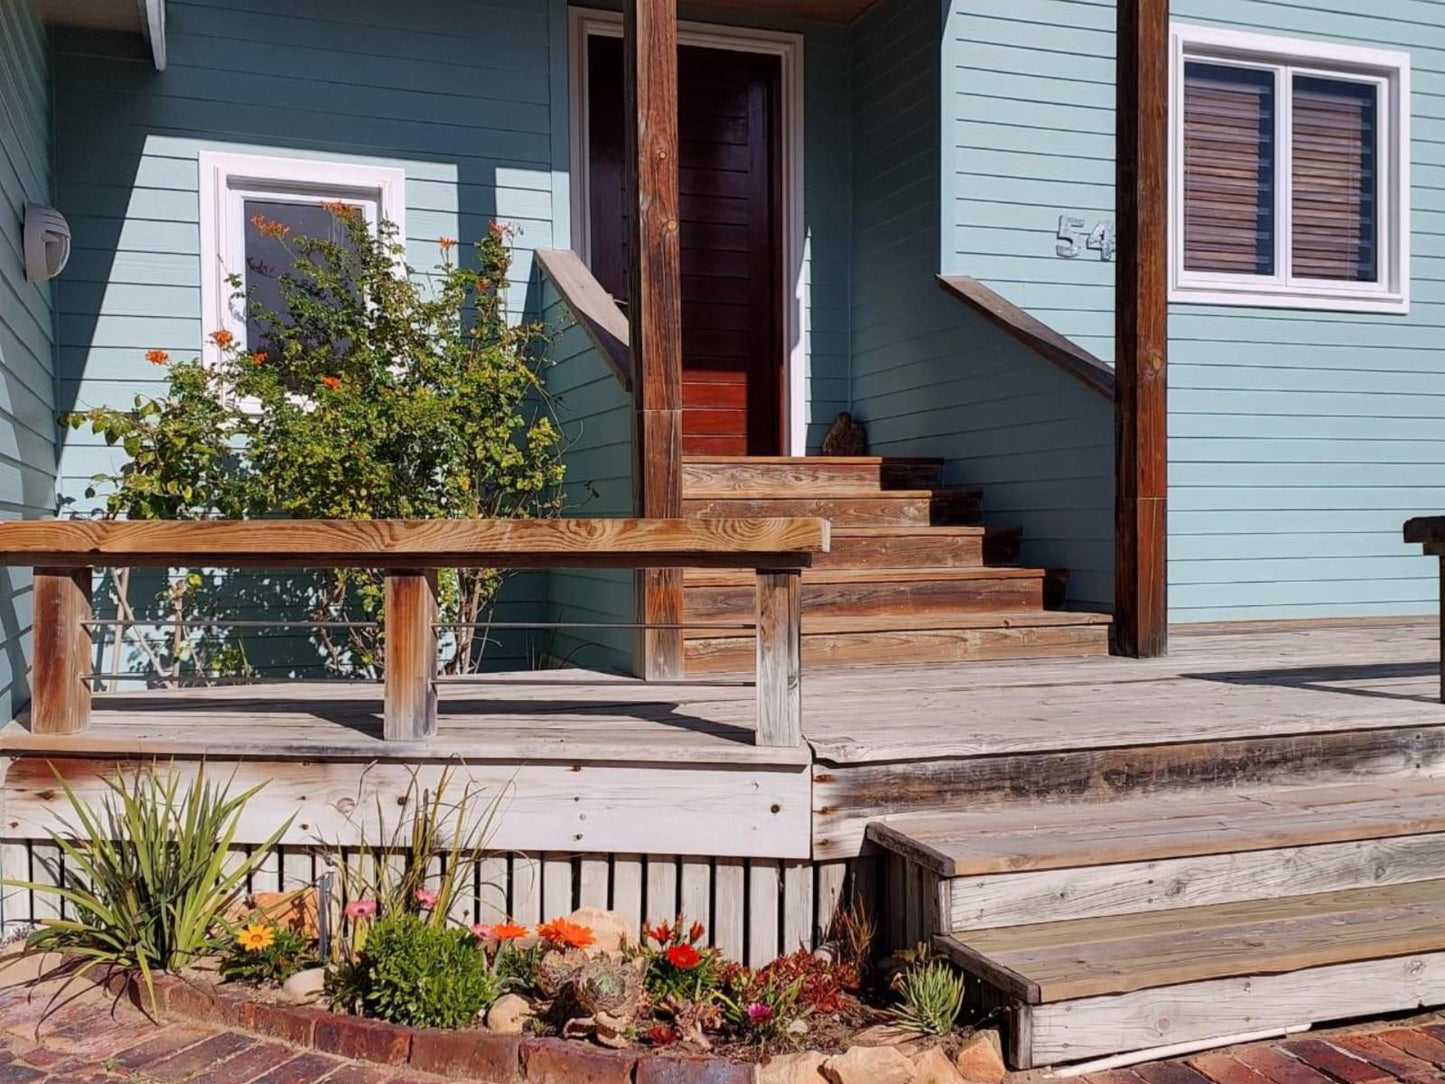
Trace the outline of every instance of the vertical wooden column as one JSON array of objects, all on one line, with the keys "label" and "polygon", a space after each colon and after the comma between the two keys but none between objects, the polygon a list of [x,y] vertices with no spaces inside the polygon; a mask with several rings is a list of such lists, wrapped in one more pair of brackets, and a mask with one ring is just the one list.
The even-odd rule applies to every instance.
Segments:
[{"label": "vertical wooden column", "polygon": [[[681,517],[681,290],[677,148],[677,33],[675,0],[624,0],[624,100],[626,128],[626,190],[633,198],[628,217],[630,295],[628,311],[636,419],[634,476],[638,490],[637,513],[646,518]],[[642,621],[675,626],[682,621],[682,575],[679,569],[656,569],[639,573]],[[641,638],[643,676],[651,680],[677,679],[683,674],[683,640],[680,628],[646,629]]]},{"label": "vertical wooden column", "polygon": [[384,713],[383,726],[385,740],[405,741],[425,739],[435,733],[437,716],[436,675],[437,643],[434,630],[437,608],[435,574],[418,570],[386,570],[385,575]]},{"label": "vertical wooden column", "polygon": [[756,687],[757,719],[756,743],[761,746],[798,746],[802,741],[800,570],[758,570],[756,582]]},{"label": "vertical wooden column", "polygon": [[85,730],[89,723],[92,689],[86,677],[92,670],[90,629],[84,624],[92,618],[91,599],[92,569],[35,568],[33,586],[33,621],[31,727],[33,733],[72,734]]},{"label": "vertical wooden column", "polygon": [[1167,652],[1167,347],[1168,0],[1118,0],[1117,9],[1116,150],[1116,411],[1115,636],[1119,653],[1137,657],[1156,657]]}]

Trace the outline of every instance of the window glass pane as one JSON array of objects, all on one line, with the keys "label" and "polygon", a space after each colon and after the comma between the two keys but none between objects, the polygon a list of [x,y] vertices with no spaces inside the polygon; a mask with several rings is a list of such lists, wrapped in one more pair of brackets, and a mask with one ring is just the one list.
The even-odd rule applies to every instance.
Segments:
[{"label": "window glass pane", "polygon": [[[280,279],[293,265],[292,255],[288,248],[289,239],[302,236],[350,243],[345,229],[330,212],[319,204],[248,198],[243,201],[245,240],[245,285],[248,295],[268,310],[282,317],[282,322],[289,324],[289,311],[283,298]],[[272,353],[263,327],[247,312],[247,349]],[[285,236],[280,238],[260,227],[276,223],[285,228]]]},{"label": "window glass pane", "polygon": [[1377,85],[1296,74],[1292,92],[1292,274],[1297,277],[1357,281],[1378,280]]},{"label": "window glass pane", "polygon": [[1224,273],[1274,275],[1275,131],[1274,70],[1190,61],[1185,64],[1183,103],[1184,237],[1184,265],[1187,270]]}]

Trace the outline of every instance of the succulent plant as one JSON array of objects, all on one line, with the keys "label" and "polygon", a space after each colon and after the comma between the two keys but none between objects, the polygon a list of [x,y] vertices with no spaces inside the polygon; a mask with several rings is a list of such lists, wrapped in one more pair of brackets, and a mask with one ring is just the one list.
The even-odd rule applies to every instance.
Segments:
[{"label": "succulent plant", "polygon": [[555,999],[572,985],[589,962],[586,954],[582,950],[571,949],[564,951],[552,951],[545,954],[537,964],[536,981],[539,990],[547,999]]},{"label": "succulent plant", "polygon": [[586,1016],[606,1015],[615,1019],[632,1020],[640,1007],[643,992],[641,978],[636,968],[621,962],[600,958],[588,962],[573,980],[573,995],[578,1006]]}]

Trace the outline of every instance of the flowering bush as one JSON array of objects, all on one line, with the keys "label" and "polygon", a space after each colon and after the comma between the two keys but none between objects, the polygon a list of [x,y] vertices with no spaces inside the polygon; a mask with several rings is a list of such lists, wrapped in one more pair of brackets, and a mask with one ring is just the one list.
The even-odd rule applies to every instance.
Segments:
[{"label": "flowering bush", "polygon": [[786,985],[796,980],[798,984],[798,1000],[801,1007],[809,1013],[829,1014],[841,1011],[853,1000],[860,986],[860,977],[854,965],[817,956],[806,950],[799,950],[791,954],[777,958],[763,969],[779,983]]},{"label": "flowering bush", "polygon": [[786,1037],[794,1023],[802,1019],[808,1010],[799,1001],[804,979],[767,966],[756,971],[737,965],[729,969],[725,979],[726,993],[722,995],[729,1021],[744,1037],[757,1042],[775,1041]]},{"label": "flowering bush", "polygon": [[219,974],[228,981],[279,984],[299,972],[318,963],[311,945],[299,932],[288,926],[277,926],[253,920],[239,929],[232,944],[221,961]]},{"label": "flowering bush", "polygon": [[700,946],[706,930],[699,922],[686,925],[683,917],[679,916],[671,923],[661,922],[643,929],[643,942],[640,950],[645,962],[644,987],[655,1001],[661,1003],[672,1001],[702,1002],[712,999],[719,990],[720,953],[717,949]]}]

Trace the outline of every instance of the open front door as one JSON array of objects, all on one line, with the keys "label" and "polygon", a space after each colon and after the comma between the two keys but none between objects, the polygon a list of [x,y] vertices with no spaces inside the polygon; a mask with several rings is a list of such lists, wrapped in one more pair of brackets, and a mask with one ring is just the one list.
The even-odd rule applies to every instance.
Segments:
[{"label": "open front door", "polygon": [[[679,48],[678,97],[682,294],[682,453],[700,455],[777,455],[784,445],[781,184],[780,111],[781,69],[777,56],[684,45]],[[621,39],[595,35],[588,37],[588,177],[591,268],[602,286],[624,304],[628,296],[626,216],[631,197],[624,189],[623,53]]]}]

